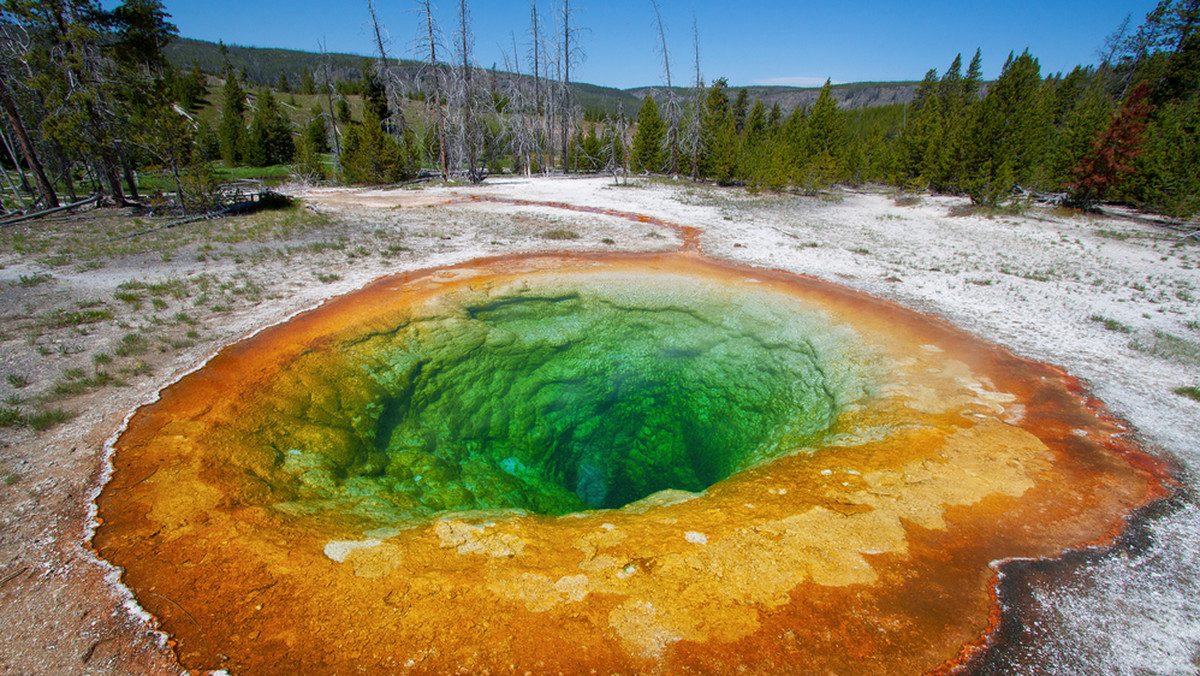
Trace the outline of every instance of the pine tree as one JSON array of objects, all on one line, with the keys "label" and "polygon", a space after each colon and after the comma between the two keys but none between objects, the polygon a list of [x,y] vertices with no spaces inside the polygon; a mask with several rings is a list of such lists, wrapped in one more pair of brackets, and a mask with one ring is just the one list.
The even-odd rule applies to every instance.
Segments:
[{"label": "pine tree", "polygon": [[975,203],[994,206],[1017,185],[1039,185],[1047,174],[1047,143],[1051,130],[1053,95],[1042,84],[1039,63],[1026,51],[1018,57],[1010,55],[997,81],[993,84],[984,100],[974,106],[969,129],[965,135],[963,165],[963,187]]},{"label": "pine tree", "polygon": [[1057,185],[1064,187],[1076,179],[1073,170],[1080,166],[1093,149],[1093,142],[1108,124],[1114,112],[1112,102],[1099,85],[1089,88],[1065,116],[1062,128],[1058,135],[1053,161],[1052,176]]},{"label": "pine tree", "polygon": [[329,142],[328,129],[323,113],[319,105],[314,104],[309,112],[310,118],[304,129],[303,138],[305,143],[316,153],[327,153],[331,150]]},{"label": "pine tree", "polygon": [[941,100],[938,92],[934,91],[927,96],[906,127],[898,144],[898,156],[900,176],[906,187],[914,189],[936,188],[934,184],[942,171],[942,155],[945,138]]},{"label": "pine tree", "polygon": [[1145,135],[1144,152],[1134,160],[1135,172],[1118,185],[1117,193],[1120,198],[1182,220],[1200,214],[1200,97],[1194,96],[1185,101],[1170,103],[1156,111]]},{"label": "pine tree", "polygon": [[592,126],[586,135],[580,133],[576,136],[573,165],[580,171],[587,172],[597,172],[603,169],[605,165],[603,149],[600,138],[596,135],[595,126]]},{"label": "pine tree", "polygon": [[938,87],[938,95],[944,110],[947,114],[958,109],[962,102],[964,94],[963,88],[962,63],[962,56],[958,53],[942,77]]},{"label": "pine tree", "polygon": [[741,150],[739,154],[741,161],[738,172],[739,178],[750,181],[752,185],[761,186],[764,182],[764,173],[768,158],[766,148],[768,144],[767,115],[765,107],[760,99],[756,99],[755,103],[747,117],[741,136]]},{"label": "pine tree", "polygon": [[713,179],[722,184],[727,184],[733,180],[737,163],[737,137],[735,125],[727,94],[727,81],[722,78],[714,82],[706,96],[702,121],[702,135],[704,152],[701,153],[699,160],[701,176]]},{"label": "pine tree", "polygon": [[321,155],[313,146],[311,140],[307,136],[303,136],[297,150],[296,157],[296,163],[293,169],[293,175],[299,180],[305,183],[316,183],[326,179],[326,171]]},{"label": "pine tree", "polygon": [[361,73],[362,77],[362,94],[364,108],[371,107],[376,119],[383,121],[388,120],[390,114],[388,106],[387,94],[384,85],[370,61],[364,63]]},{"label": "pine tree", "polygon": [[632,151],[631,167],[634,172],[658,173],[663,170],[665,162],[663,147],[666,131],[665,124],[660,116],[657,104],[651,96],[647,94],[638,113]]},{"label": "pine tree", "polygon": [[[1164,66],[1164,73],[1161,81],[1154,92],[1153,101],[1157,104],[1184,100],[1200,91],[1200,33],[1194,32],[1181,39],[1179,49],[1171,53]],[[1200,7],[1200,2],[1195,3]]]},{"label": "pine tree", "polygon": [[738,92],[733,107],[733,113],[736,133],[740,136],[743,132],[746,122],[749,106],[749,93],[745,88],[741,88]]},{"label": "pine tree", "polygon": [[1092,151],[1074,171],[1076,179],[1068,186],[1072,202],[1084,209],[1091,208],[1105,197],[1108,191],[1117,185],[1124,176],[1134,171],[1133,160],[1142,153],[1147,120],[1152,112],[1152,107],[1148,101],[1151,91],[1149,83],[1143,81],[1135,88],[1106,128],[1094,141]]},{"label": "pine tree", "polygon": [[828,78],[807,120],[803,134],[802,152],[805,159],[800,165],[797,183],[806,191],[821,190],[836,182],[845,179],[844,156],[845,147],[844,120],[833,97],[831,83]]},{"label": "pine tree", "polygon": [[926,99],[938,93],[939,87],[939,82],[936,68],[931,68],[926,73],[924,77],[915,90],[912,106],[914,110],[919,110]]},{"label": "pine tree", "polygon": [[244,117],[246,107],[245,94],[232,70],[227,70],[223,94],[222,114],[218,129],[220,154],[227,166],[235,166],[243,159],[244,153],[246,131]]},{"label": "pine tree", "polygon": [[200,153],[188,119],[176,111],[170,100],[165,88],[150,100],[150,104],[130,125],[133,139],[151,164],[145,168],[165,170],[174,182],[179,206],[186,211],[190,206],[181,180],[184,169],[191,163],[192,155]]},{"label": "pine tree", "polygon": [[186,74],[180,75],[173,79],[171,89],[174,100],[185,110],[195,110],[207,93],[206,79],[200,70],[198,64],[193,64],[192,69]]},{"label": "pine tree", "polygon": [[414,146],[416,142],[410,130],[402,136],[404,143],[403,147],[393,138],[384,132],[374,107],[368,106],[364,108],[364,124],[351,127],[346,137],[341,160],[345,180],[350,183],[370,184],[395,183],[412,177],[417,170],[417,159]]},{"label": "pine tree", "polygon": [[978,47],[968,68],[968,71],[962,82],[963,90],[963,98],[968,103],[973,102],[978,98],[981,88],[983,80],[982,75],[982,64],[981,51]]},{"label": "pine tree", "polygon": [[767,129],[769,134],[774,135],[781,129],[783,119],[782,110],[779,103],[775,103],[772,107],[768,115],[767,122]]},{"label": "pine tree", "polygon": [[316,86],[311,71],[306,67],[301,74],[301,93],[305,95],[316,95]]},{"label": "pine tree", "polygon": [[254,166],[268,166],[292,162],[295,151],[295,146],[288,120],[283,116],[275,99],[270,91],[264,90],[258,100],[258,109],[251,124],[247,148],[247,162]]}]

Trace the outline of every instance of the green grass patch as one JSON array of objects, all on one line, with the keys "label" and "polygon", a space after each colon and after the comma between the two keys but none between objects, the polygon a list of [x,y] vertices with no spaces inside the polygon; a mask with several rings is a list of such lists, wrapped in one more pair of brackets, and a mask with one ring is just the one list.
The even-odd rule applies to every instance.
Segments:
[{"label": "green grass patch", "polygon": [[1200,402],[1200,387],[1187,386],[1174,389],[1175,393],[1198,402]]},{"label": "green grass patch", "polygon": [[1105,330],[1128,334],[1133,331],[1130,327],[1114,319],[1104,317],[1098,314],[1094,314],[1089,317],[1090,321],[1103,324]]},{"label": "green grass patch", "polygon": [[332,273],[328,273],[312,272],[321,283],[328,284],[342,279],[340,275]]},{"label": "green grass patch", "polygon": [[21,411],[18,407],[6,407],[0,407],[0,428],[8,428],[24,426],[27,422]]},{"label": "green grass patch", "polygon": [[46,318],[54,328],[63,328],[95,323],[112,319],[114,315],[112,311],[107,309],[92,309],[76,311],[68,311],[59,309],[53,312]]},{"label": "green grass patch", "polygon": [[30,381],[25,377],[19,374],[8,374],[5,379],[10,385],[16,389],[20,389],[26,387]]},{"label": "green grass patch", "polygon": [[213,168],[216,178],[222,182],[231,182],[237,180],[262,180],[266,183],[278,184],[289,177],[292,169],[291,165],[285,164],[262,167],[239,166],[230,168],[218,163]]},{"label": "green grass patch", "polygon": [[1160,330],[1154,330],[1151,336],[1137,336],[1128,345],[1133,349],[1161,359],[1178,363],[1200,365],[1200,344],[1181,338]]},{"label": "green grass patch", "polygon": [[140,293],[131,291],[118,290],[114,292],[114,298],[124,303],[128,304],[135,310],[140,309],[144,300]]},{"label": "green grass patch", "polygon": [[52,276],[46,273],[36,273],[32,275],[21,275],[18,281],[18,285],[23,288],[31,288],[51,280]]},{"label": "green grass patch", "polygon": [[45,409],[29,417],[28,422],[29,426],[38,431],[44,431],[56,425],[64,423],[74,418],[77,414],[73,412],[69,412],[62,409]]},{"label": "green grass patch", "polygon": [[572,230],[564,229],[556,229],[544,232],[541,236],[546,239],[553,240],[572,240],[579,239],[580,235]]},{"label": "green grass patch", "polygon": [[152,369],[143,361],[136,361],[133,365],[120,368],[119,373],[124,376],[128,377],[144,375],[149,375],[152,373]]},{"label": "green grass patch", "polygon": [[96,371],[92,377],[83,377],[71,372],[64,373],[65,380],[57,383],[51,391],[48,398],[52,400],[66,398],[82,394],[114,384],[122,384],[107,371]]},{"label": "green grass patch", "polygon": [[131,333],[123,336],[118,346],[114,351],[115,356],[126,357],[138,355],[145,353],[149,347],[149,342],[144,336],[139,333]]},{"label": "green grass patch", "polygon": [[117,287],[118,291],[136,294],[140,297],[137,293],[143,291],[151,296],[160,297],[168,295],[178,300],[188,297],[188,282],[180,279],[169,279],[165,281],[152,283],[139,281],[130,281],[124,282]]}]

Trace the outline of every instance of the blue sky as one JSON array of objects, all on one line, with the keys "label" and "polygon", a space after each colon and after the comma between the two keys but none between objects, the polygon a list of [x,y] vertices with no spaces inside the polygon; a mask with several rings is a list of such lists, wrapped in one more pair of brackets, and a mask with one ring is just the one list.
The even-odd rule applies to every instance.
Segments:
[{"label": "blue sky", "polygon": [[[778,0],[739,3],[728,0],[659,0],[672,62],[673,82],[686,85],[694,76],[692,38],[693,15],[699,31],[701,70],[707,82],[723,76],[734,86],[754,84],[819,84],[829,77],[835,82],[916,80],[932,67],[942,72],[960,51],[967,62],[977,47],[982,49],[985,78],[995,78],[1009,52],[1027,49],[1040,60],[1044,74],[1096,62],[1098,49],[1128,14],[1136,27],[1157,2],[1100,0],[976,2],[952,1],[906,3],[878,0],[815,3]],[[374,51],[366,0],[163,0],[182,36],[241,45],[315,50],[322,39],[330,51],[369,54]],[[587,31],[580,36],[586,60],[572,72],[574,80],[624,88],[665,82],[651,0],[572,0],[573,22]],[[514,34],[522,57],[527,49],[530,1],[475,0],[471,5],[476,62],[483,67],[504,66],[505,53],[511,54]],[[377,9],[390,37],[389,49],[394,56],[411,57],[418,24],[415,0],[377,0]],[[457,2],[445,0],[437,4],[436,17],[449,39],[456,21]],[[562,1],[538,0],[538,11],[550,19]]]}]

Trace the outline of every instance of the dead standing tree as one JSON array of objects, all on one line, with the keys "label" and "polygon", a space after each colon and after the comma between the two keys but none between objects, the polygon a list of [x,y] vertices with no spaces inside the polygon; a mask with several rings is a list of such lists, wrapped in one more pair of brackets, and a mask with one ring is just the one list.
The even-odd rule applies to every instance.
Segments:
[{"label": "dead standing tree", "polygon": [[655,16],[657,32],[660,40],[662,58],[666,82],[665,119],[667,126],[667,132],[664,138],[669,160],[668,173],[673,176],[678,172],[679,156],[679,145],[678,141],[680,117],[678,104],[672,84],[669,54],[665,34],[665,30],[660,11],[656,0],[651,0]]},{"label": "dead standing tree", "polygon": [[330,63],[331,60],[325,47],[324,40],[319,45],[321,56],[321,70],[323,79],[322,88],[326,97],[328,109],[328,131],[334,151],[334,161],[333,166],[334,176],[336,181],[341,165],[341,148],[340,131],[337,125],[337,117],[334,107],[332,92],[333,86]]},{"label": "dead standing tree", "polygon": [[455,66],[452,70],[451,102],[450,109],[456,119],[452,129],[455,165],[462,167],[469,181],[476,183],[483,181],[483,174],[479,165],[480,151],[483,140],[483,127],[479,115],[479,91],[475,81],[475,68],[472,55],[474,39],[470,26],[470,12],[466,0],[459,0],[458,23],[455,35]]},{"label": "dead standing tree", "polygon": [[703,149],[702,118],[704,90],[703,78],[700,66],[700,54],[697,23],[693,12],[694,79],[691,106],[691,122],[687,131],[687,138],[685,142],[690,151],[691,167],[691,179],[696,182],[699,178],[699,159]]},{"label": "dead standing tree", "polygon": [[386,30],[379,20],[373,0],[368,0],[368,8],[371,19],[375,43],[378,56],[376,68],[379,81],[383,84],[388,103],[389,117],[384,122],[391,133],[398,139],[402,136],[407,126],[402,105],[405,86],[404,79],[398,69],[392,69],[387,53],[387,45],[390,41]]},{"label": "dead standing tree", "polygon": [[551,163],[548,141],[551,135],[550,124],[551,119],[544,99],[547,88],[544,82],[544,75],[547,71],[544,62],[546,55],[544,40],[540,27],[540,19],[535,0],[531,4],[531,25],[530,29],[531,47],[531,61],[533,74],[534,102],[533,119],[535,123],[535,140],[538,163],[544,172],[549,170]]},{"label": "dead standing tree", "polygon": [[560,123],[559,138],[562,166],[564,173],[570,173],[569,154],[571,134],[576,116],[572,98],[570,70],[572,65],[579,65],[584,59],[584,53],[579,44],[579,36],[583,30],[572,25],[573,11],[568,0],[563,0],[559,13],[560,29],[558,35],[560,40],[558,64],[561,74],[558,113]]},{"label": "dead standing tree", "polygon": [[[27,31],[14,24],[8,24],[0,27],[0,79],[0,107],[25,160],[25,166],[33,176],[42,207],[51,208],[59,206],[57,195],[46,174],[24,120],[17,97],[16,88],[23,82],[31,81],[33,76],[21,77],[17,67],[17,63],[28,63],[22,56],[32,50]],[[26,179],[20,163],[9,145],[10,154],[24,184]]]},{"label": "dead standing tree", "polygon": [[[431,0],[418,0],[418,11],[422,16],[424,24],[418,32],[416,47],[419,53],[428,53],[428,59],[425,64],[420,80],[426,88],[425,104],[433,110],[435,121],[435,141],[437,145],[437,161],[443,181],[449,177],[449,161],[447,145],[447,131],[444,88],[442,74],[442,68],[437,59],[437,49],[440,44],[440,32],[434,19]],[[432,83],[426,83],[430,78]]]},{"label": "dead standing tree", "polygon": [[514,75],[507,84],[504,96],[507,99],[503,110],[495,110],[504,137],[507,141],[515,163],[514,170],[530,175],[534,166],[539,160],[536,149],[537,125],[536,106],[532,92],[533,87],[522,73],[515,33],[512,37],[512,57],[507,52],[503,56],[506,70]]},{"label": "dead standing tree", "polygon": [[25,158],[28,169],[34,176],[35,182],[38,188],[39,198],[43,206],[50,208],[59,206],[57,196],[46,175],[27,131],[24,126],[20,113],[7,85],[0,76],[0,105],[6,116]]}]

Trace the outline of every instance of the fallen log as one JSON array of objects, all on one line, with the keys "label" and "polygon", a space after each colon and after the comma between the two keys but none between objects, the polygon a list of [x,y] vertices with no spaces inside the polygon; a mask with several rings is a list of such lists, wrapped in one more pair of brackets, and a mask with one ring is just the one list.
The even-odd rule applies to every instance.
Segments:
[{"label": "fallen log", "polygon": [[100,198],[98,194],[87,199],[70,204],[53,208],[0,221],[0,227],[6,226],[37,218],[80,207],[95,202]]}]

